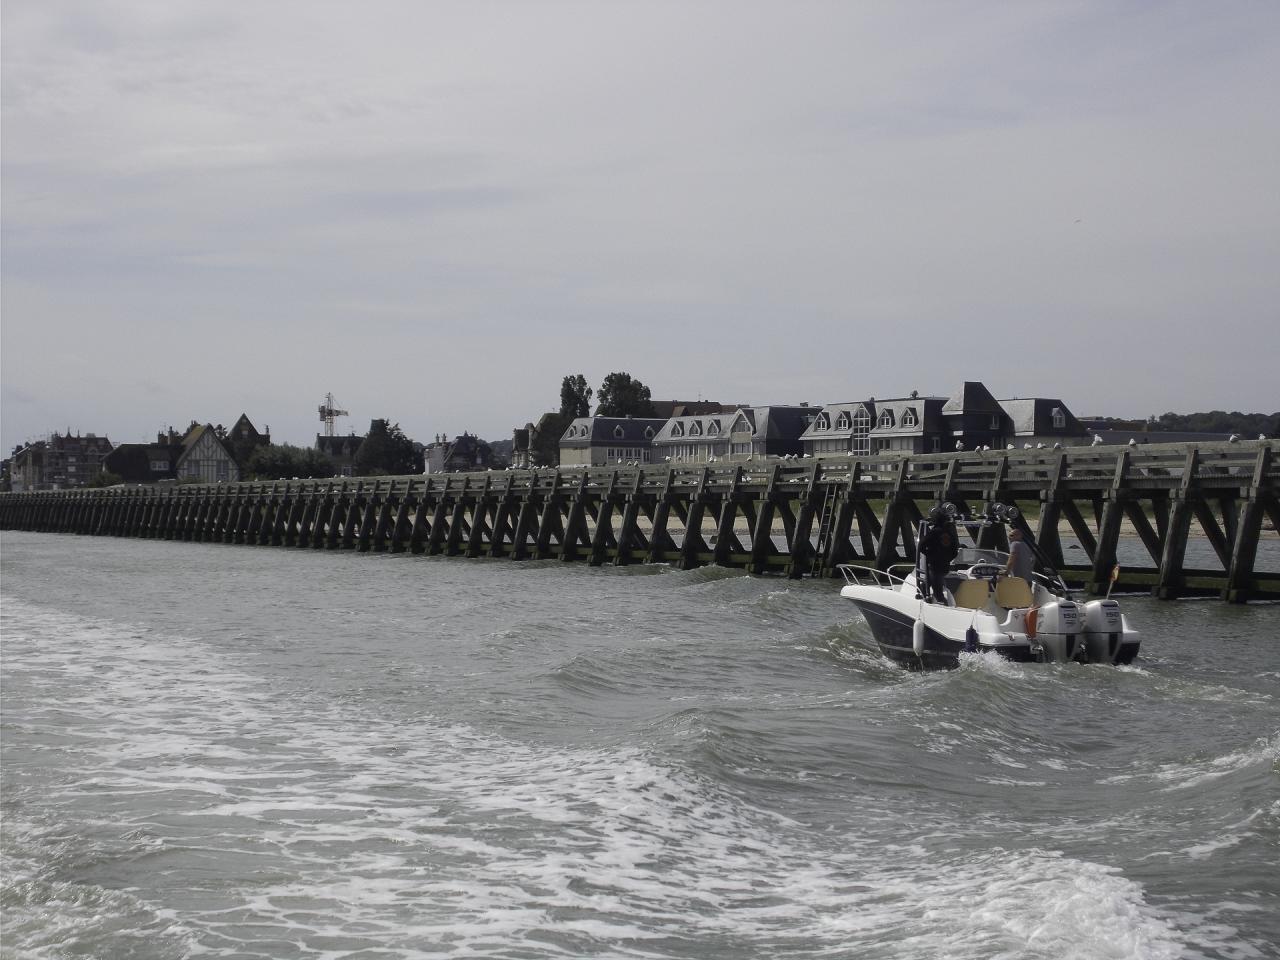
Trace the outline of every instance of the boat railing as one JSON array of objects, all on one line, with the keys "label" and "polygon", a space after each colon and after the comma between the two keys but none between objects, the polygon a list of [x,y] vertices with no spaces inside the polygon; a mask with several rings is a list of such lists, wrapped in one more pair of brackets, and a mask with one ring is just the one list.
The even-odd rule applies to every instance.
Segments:
[{"label": "boat railing", "polygon": [[894,571],[912,572],[915,568],[909,564],[899,564],[883,570],[868,566],[847,564],[840,564],[837,568],[848,585],[871,586],[892,589],[905,583],[905,575]]}]

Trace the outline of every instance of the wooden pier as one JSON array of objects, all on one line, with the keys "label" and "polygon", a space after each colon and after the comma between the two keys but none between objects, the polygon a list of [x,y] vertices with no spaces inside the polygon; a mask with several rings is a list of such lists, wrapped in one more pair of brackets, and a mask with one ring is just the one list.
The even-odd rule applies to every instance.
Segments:
[{"label": "wooden pier", "polygon": [[[934,504],[951,501],[966,515],[980,515],[995,503],[1015,504],[1022,513],[1017,520],[1071,584],[1094,594],[1106,592],[1122,535],[1137,537],[1150,563],[1122,567],[1117,590],[1148,590],[1161,599],[1210,594],[1232,602],[1280,599],[1280,571],[1256,570],[1259,541],[1280,526],[1280,466],[1273,441],[997,451],[869,458],[791,459],[697,465],[629,465],[418,476],[191,485],[176,484],[0,495],[0,529],[317,549],[403,552],[471,557],[574,561],[593,564],[666,563],[685,569],[711,563],[791,576],[831,576],[842,562],[886,566],[915,559],[915,525]],[[1206,540],[1218,562],[1207,569],[1186,566],[1187,547],[1194,535]],[[1077,563],[1065,553],[1059,529],[1068,529],[1081,544]]]}]

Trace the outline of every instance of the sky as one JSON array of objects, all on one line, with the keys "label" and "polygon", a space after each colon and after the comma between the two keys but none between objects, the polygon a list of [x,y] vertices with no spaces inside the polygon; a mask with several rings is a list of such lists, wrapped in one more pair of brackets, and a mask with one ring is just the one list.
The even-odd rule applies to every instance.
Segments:
[{"label": "sky", "polygon": [[983,380],[997,397],[1055,396],[1081,416],[1280,408],[1280,3],[1180,2],[485,2],[274,0],[270,3],[4,0],[0,17],[0,433],[4,450],[57,429],[137,442],[193,420],[230,425],[243,412],[277,441],[311,444],[326,392],[350,412],[340,433],[386,416],[420,442],[465,431],[496,440],[558,405],[561,378],[581,372],[594,387],[611,371],[629,371],[659,398],[764,404],[953,394],[964,380]]}]

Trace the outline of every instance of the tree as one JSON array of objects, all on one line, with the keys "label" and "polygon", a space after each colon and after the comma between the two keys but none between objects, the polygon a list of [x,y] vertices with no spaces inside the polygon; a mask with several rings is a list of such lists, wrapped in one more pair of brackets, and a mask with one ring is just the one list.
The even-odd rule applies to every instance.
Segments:
[{"label": "tree", "polygon": [[598,406],[596,412],[596,416],[615,417],[635,416],[640,417],[653,416],[654,410],[652,405],[650,388],[626,372],[615,372],[609,374],[604,380],[597,394]]},{"label": "tree", "polygon": [[249,457],[244,469],[244,478],[267,479],[313,478],[332,477],[335,472],[333,463],[321,452],[313,448],[304,448],[289,444],[270,444],[257,447]]},{"label": "tree", "polygon": [[590,416],[590,404],[593,393],[582,374],[563,377],[561,388],[560,416],[567,421],[574,418]]},{"label": "tree", "polygon": [[98,472],[90,478],[86,485],[91,488],[100,488],[114,486],[123,483],[123,479],[119,475],[104,469]]},{"label": "tree", "polygon": [[411,440],[403,433],[398,423],[389,425],[386,419],[372,420],[370,430],[357,451],[354,460],[354,469],[358,475],[366,476],[382,474],[400,475],[423,472],[424,466]]}]

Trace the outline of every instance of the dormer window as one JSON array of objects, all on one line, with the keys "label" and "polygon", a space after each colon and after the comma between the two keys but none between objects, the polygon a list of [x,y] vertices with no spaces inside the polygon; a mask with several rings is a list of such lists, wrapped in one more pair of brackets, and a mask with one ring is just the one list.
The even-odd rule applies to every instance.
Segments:
[{"label": "dormer window", "polygon": [[851,420],[848,412],[844,411],[840,415],[837,421],[837,428],[841,430],[847,430],[851,428]]},{"label": "dormer window", "polygon": [[1059,407],[1054,407],[1051,412],[1053,427],[1056,429],[1065,429],[1066,423],[1066,419],[1064,411]]},{"label": "dormer window", "polygon": [[614,435],[616,439],[621,439],[625,436],[625,431],[621,425],[616,425],[614,431]]},{"label": "dormer window", "polygon": [[919,421],[914,407],[910,407],[905,410],[902,420],[903,427],[913,427],[918,426]]},{"label": "dormer window", "polygon": [[718,435],[721,429],[721,424],[719,420],[711,420],[707,431],[708,435]]},{"label": "dormer window", "polygon": [[672,437],[682,437],[685,433],[684,425],[678,422],[673,425],[672,432]]},{"label": "dormer window", "polygon": [[655,434],[654,428],[651,426],[645,427],[644,435],[645,439],[651,440]]},{"label": "dormer window", "polygon": [[815,425],[815,429],[820,430],[826,430],[830,429],[830,417],[826,412],[818,414]]},{"label": "dormer window", "polygon": [[689,435],[692,436],[701,436],[703,433],[703,429],[700,421],[694,421],[690,424]]},{"label": "dormer window", "polygon": [[894,418],[891,410],[885,409],[880,415],[877,422],[877,426],[881,428],[889,428],[894,426]]}]

